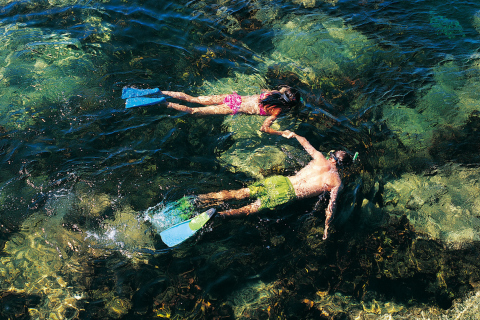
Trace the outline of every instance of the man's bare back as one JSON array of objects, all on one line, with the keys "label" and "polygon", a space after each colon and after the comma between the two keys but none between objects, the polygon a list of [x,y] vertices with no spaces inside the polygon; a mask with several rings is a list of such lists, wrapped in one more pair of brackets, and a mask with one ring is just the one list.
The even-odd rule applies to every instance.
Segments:
[{"label": "man's bare back", "polygon": [[341,181],[335,165],[332,165],[322,154],[321,158],[312,160],[307,166],[302,169],[294,176],[288,176],[293,185],[298,199],[313,197],[318,195],[325,191],[330,191],[335,188],[340,187]]}]

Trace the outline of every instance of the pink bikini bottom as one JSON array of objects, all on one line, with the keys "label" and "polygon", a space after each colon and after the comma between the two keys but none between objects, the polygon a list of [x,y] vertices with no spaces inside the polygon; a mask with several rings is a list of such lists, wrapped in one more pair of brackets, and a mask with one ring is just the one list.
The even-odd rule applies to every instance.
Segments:
[{"label": "pink bikini bottom", "polygon": [[[240,95],[239,95],[235,92],[232,93],[224,98],[224,104],[227,104],[233,112],[232,114],[235,115],[240,110],[241,102],[242,104],[242,99]],[[259,104],[259,115],[263,116],[267,115],[265,110],[263,106]],[[268,93],[264,93],[260,96],[260,100],[263,100],[266,96],[270,95]]]},{"label": "pink bikini bottom", "polygon": [[239,111],[242,101],[241,96],[239,95],[235,92],[233,92],[233,93],[225,97],[224,102],[224,104],[227,104],[233,112],[234,116]]}]

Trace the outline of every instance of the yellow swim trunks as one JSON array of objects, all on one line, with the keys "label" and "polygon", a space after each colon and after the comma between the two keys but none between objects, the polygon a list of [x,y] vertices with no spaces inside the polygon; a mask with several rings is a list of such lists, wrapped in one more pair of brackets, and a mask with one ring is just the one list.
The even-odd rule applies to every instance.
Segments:
[{"label": "yellow swim trunks", "polygon": [[282,176],[273,176],[262,180],[253,184],[248,187],[250,191],[250,197],[260,198],[261,204],[259,210],[265,209],[267,208],[271,210],[280,205],[288,203],[296,198],[295,191],[291,182],[288,177]]}]

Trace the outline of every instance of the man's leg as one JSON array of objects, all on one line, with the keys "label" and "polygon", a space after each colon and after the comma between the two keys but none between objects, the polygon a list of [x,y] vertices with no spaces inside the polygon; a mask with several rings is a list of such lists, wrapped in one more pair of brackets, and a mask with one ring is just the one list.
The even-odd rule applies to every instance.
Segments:
[{"label": "man's leg", "polygon": [[233,199],[238,200],[244,199],[249,197],[250,196],[250,192],[249,188],[241,188],[243,189],[233,190],[225,190],[218,192],[214,192],[206,194],[199,195],[197,198],[198,199],[200,203],[205,203],[212,202],[214,203],[221,202]]},{"label": "man's leg", "polygon": [[261,205],[261,203],[260,199],[257,199],[256,201],[246,206],[236,209],[232,209],[217,213],[223,217],[232,216],[236,216],[247,215],[258,212]]},{"label": "man's leg", "polygon": [[200,198],[224,200],[229,200],[233,199],[240,200],[246,198],[250,196],[250,192],[249,188],[240,188],[242,189],[234,190],[223,190],[219,192],[214,192],[206,194],[201,195],[197,196]]}]

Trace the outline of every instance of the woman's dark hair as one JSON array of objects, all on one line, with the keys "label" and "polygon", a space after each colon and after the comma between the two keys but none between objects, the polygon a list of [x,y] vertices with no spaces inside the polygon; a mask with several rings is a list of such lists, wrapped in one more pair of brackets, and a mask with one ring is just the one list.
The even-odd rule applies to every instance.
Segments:
[{"label": "woman's dark hair", "polygon": [[301,104],[301,97],[299,91],[289,86],[285,85],[278,86],[278,90],[284,88],[288,89],[283,93],[278,93],[280,92],[270,94],[262,100],[260,102],[266,109],[274,107],[281,107],[283,111],[288,111],[293,108]]},{"label": "woman's dark hair", "polygon": [[338,151],[334,152],[330,152],[330,156],[334,158],[336,161],[338,166],[342,167],[351,165],[353,162],[353,157],[348,153],[344,151]]}]

